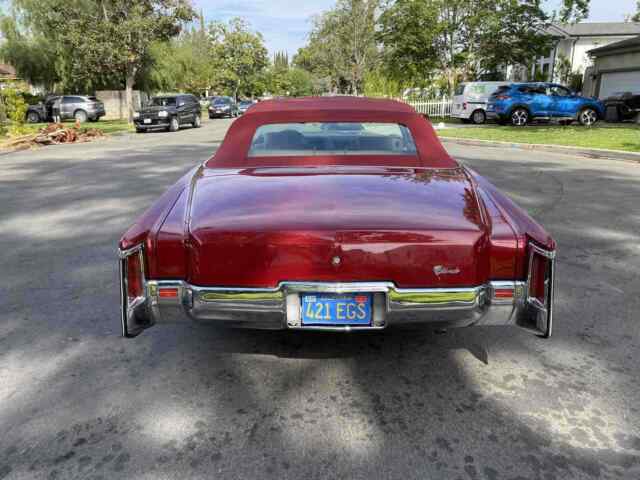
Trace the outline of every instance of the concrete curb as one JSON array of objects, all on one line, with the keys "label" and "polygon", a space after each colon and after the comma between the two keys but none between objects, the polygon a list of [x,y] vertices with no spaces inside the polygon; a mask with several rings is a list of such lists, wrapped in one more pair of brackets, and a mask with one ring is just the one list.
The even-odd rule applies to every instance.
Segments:
[{"label": "concrete curb", "polygon": [[555,153],[560,153],[583,156],[591,158],[599,158],[634,161],[640,163],[640,153],[614,150],[600,149],[594,149],[579,147],[564,146],[544,144],[532,144],[473,139],[467,139],[451,137],[439,136],[440,140],[444,142],[454,143],[464,145],[514,148],[530,150],[547,151]]}]

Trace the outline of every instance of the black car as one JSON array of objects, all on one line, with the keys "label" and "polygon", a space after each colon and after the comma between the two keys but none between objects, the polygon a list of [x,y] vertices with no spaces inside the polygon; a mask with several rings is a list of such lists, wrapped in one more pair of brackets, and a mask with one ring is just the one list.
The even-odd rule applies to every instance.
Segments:
[{"label": "black car", "polygon": [[239,116],[239,109],[237,104],[233,98],[225,96],[220,96],[212,99],[208,109],[209,117],[211,119],[215,118],[230,117],[228,118]]},{"label": "black car", "polygon": [[606,111],[605,117],[607,121],[613,122],[629,120],[635,119],[640,113],[640,92],[633,93],[629,92],[618,92],[608,97],[603,101],[605,105]]},{"label": "black car", "polygon": [[33,123],[53,121],[53,107],[55,102],[60,98],[60,114],[61,120],[77,120],[81,122],[90,121],[97,121],[106,114],[104,104],[94,96],[70,95],[64,95],[62,96],[49,96],[42,102],[36,105],[30,105],[27,110],[26,115],[27,122]]},{"label": "black car", "polygon": [[201,107],[199,101],[194,95],[188,94],[180,94],[176,95],[167,95],[154,97],[142,108],[134,113],[134,124],[137,132],[140,133],[155,129],[164,129],[168,131],[177,131],[182,125],[189,124],[196,128],[201,127]]}]

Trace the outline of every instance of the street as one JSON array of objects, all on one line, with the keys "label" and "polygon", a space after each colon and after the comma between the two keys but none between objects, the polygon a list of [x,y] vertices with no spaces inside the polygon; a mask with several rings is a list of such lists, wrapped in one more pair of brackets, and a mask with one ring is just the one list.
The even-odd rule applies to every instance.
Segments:
[{"label": "street", "polygon": [[128,134],[92,143],[53,147],[0,155],[0,479],[198,479],[202,478],[347,479],[640,479],[640,213],[640,164],[507,148],[444,144],[453,156],[486,176],[544,225],[559,243],[554,336],[546,341],[514,328],[469,328],[439,334],[426,330],[349,335],[227,330],[191,325],[151,328],[135,339],[121,339],[116,251],[119,236],[163,191],[191,167],[211,156],[221,141],[231,120],[215,120],[175,133]]}]

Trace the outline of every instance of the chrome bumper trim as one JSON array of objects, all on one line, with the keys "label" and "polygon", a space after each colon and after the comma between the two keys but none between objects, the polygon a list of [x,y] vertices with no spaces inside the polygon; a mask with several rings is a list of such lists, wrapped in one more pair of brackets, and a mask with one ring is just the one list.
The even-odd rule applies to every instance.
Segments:
[{"label": "chrome bumper trim", "polygon": [[[343,332],[366,330],[380,330],[390,326],[416,324],[437,326],[516,325],[546,337],[551,334],[554,279],[555,254],[530,244],[529,273],[534,255],[539,254],[551,261],[549,278],[545,281],[546,291],[543,306],[538,299],[529,297],[531,274],[523,281],[494,281],[476,287],[403,289],[390,282],[329,283],[325,282],[283,282],[274,288],[236,288],[195,286],[180,280],[145,280],[144,297],[126,306],[126,256],[139,252],[143,257],[141,246],[121,253],[122,334],[135,337],[142,329],[157,323],[176,323],[190,319],[197,322],[258,329],[294,329]],[[300,294],[306,292],[356,293],[365,292],[373,294],[373,320],[371,326],[302,326],[300,320]],[[172,293],[163,296],[163,291]]]}]

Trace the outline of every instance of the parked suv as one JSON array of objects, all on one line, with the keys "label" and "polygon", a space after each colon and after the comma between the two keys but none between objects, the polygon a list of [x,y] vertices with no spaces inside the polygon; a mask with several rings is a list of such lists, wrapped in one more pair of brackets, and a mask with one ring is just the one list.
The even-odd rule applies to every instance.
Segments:
[{"label": "parked suv", "polygon": [[604,117],[604,105],[595,98],[582,97],[564,86],[551,83],[518,83],[503,86],[491,95],[487,108],[487,118],[494,118],[500,123],[510,123],[515,126],[523,126],[535,119],[553,120],[563,122],[579,121],[582,125],[593,125],[600,119]]},{"label": "parked suv", "polygon": [[92,96],[70,95],[48,97],[45,101],[38,104],[29,106],[26,113],[26,119],[28,123],[33,123],[53,121],[53,105],[56,100],[61,99],[60,106],[60,114],[61,120],[67,120],[74,119],[81,122],[92,121],[97,121],[106,114],[103,102],[99,101],[96,97]]},{"label": "parked suv", "polygon": [[472,122],[475,124],[483,124],[486,120],[486,111],[487,103],[492,93],[502,86],[508,86],[510,82],[468,82],[458,84],[454,93],[451,116],[459,119],[463,122]]},{"label": "parked suv", "polygon": [[171,95],[157,96],[152,98],[138,111],[134,112],[134,124],[137,132],[142,133],[154,129],[164,129],[168,131],[177,131],[182,125],[189,124],[196,128],[201,127],[201,106],[198,100],[194,95],[188,94]]},{"label": "parked suv", "polygon": [[239,116],[239,111],[238,106],[234,99],[230,97],[223,96],[219,97],[215,97],[211,102],[208,110],[209,118],[211,119],[215,118],[230,117],[228,118]]}]

